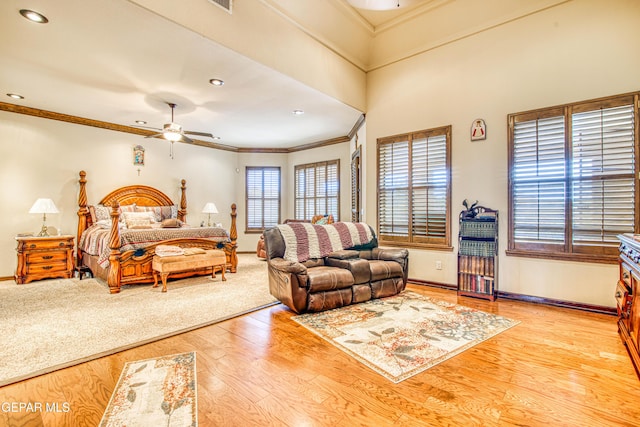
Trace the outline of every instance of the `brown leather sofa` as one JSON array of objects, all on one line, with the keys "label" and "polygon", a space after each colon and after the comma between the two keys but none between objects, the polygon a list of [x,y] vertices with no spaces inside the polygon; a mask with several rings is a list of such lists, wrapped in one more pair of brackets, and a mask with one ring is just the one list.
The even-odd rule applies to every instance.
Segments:
[{"label": "brown leather sofa", "polygon": [[363,248],[343,250],[331,253],[326,257],[318,259],[310,259],[301,263],[284,259],[285,249],[285,241],[279,229],[275,227],[264,231],[268,269],[270,293],[296,313],[317,312],[397,294],[405,289],[408,270],[408,251],[404,249],[384,249],[377,247],[377,240]]}]

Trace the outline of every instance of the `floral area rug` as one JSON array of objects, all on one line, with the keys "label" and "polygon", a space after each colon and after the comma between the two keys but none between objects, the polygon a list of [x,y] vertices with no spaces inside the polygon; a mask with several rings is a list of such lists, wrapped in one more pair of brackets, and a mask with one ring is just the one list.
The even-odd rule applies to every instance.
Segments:
[{"label": "floral area rug", "polygon": [[195,351],[156,358],[126,363],[99,426],[104,427],[164,426],[179,427],[197,427],[197,406],[195,360]]},{"label": "floral area rug", "polygon": [[395,383],[399,382],[450,358],[518,324],[518,321],[466,307],[433,299],[410,291],[406,291],[398,295],[319,313],[306,313],[291,318]]}]

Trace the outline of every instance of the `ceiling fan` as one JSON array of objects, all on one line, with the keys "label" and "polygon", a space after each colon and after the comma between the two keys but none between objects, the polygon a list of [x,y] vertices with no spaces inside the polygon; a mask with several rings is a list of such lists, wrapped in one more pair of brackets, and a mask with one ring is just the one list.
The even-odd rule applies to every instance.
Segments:
[{"label": "ceiling fan", "polygon": [[171,122],[164,124],[162,129],[154,128],[149,128],[162,131],[159,133],[146,136],[145,138],[159,138],[167,140],[171,142],[171,148],[170,155],[173,159],[173,143],[178,142],[193,143],[194,141],[186,135],[204,136],[203,137],[215,138],[211,133],[189,131],[183,130],[181,125],[174,122],[174,110],[177,104],[167,102],[168,105],[171,109]]}]

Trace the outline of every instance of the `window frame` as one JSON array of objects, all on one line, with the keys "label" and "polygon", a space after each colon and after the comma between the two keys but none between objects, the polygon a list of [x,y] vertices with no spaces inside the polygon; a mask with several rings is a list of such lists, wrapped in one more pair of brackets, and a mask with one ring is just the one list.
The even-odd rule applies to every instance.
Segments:
[{"label": "window frame", "polygon": [[[573,103],[517,113],[509,114],[507,119],[508,129],[508,242],[506,254],[512,256],[600,263],[616,263],[619,251],[617,245],[590,245],[574,243],[573,202],[573,187],[575,183],[581,184],[590,180],[573,176],[574,167],[573,162],[573,115],[575,114],[628,105],[633,105],[633,126],[634,134],[633,149],[635,160],[633,167],[633,174],[602,175],[601,182],[616,179],[634,179],[633,197],[634,217],[633,233],[638,233],[640,213],[640,185],[638,181],[640,170],[640,153],[639,92],[625,94]],[[562,243],[548,244],[533,242],[516,242],[515,193],[514,184],[518,181],[514,178],[515,158],[515,126],[517,122],[558,116],[558,113],[564,117],[564,160],[565,164],[564,183],[564,238]]]},{"label": "window frame", "polygon": [[[376,168],[377,172],[376,179],[376,206],[377,232],[380,245],[436,250],[452,251],[451,236],[451,189],[452,185],[451,178],[451,167],[452,125],[422,130],[408,133],[378,138],[376,146]],[[409,196],[408,215],[409,219],[414,215],[411,204],[414,178],[412,166],[412,148],[414,138],[427,138],[436,136],[445,136],[445,172],[446,176],[445,205],[444,237],[438,238],[432,238],[421,236],[413,236],[413,229],[412,224],[408,224],[407,235],[387,235],[381,232],[381,190],[380,186],[381,176],[381,149],[382,145],[401,143],[409,141],[408,153],[409,161],[407,176],[407,189]]]},{"label": "window frame", "polygon": [[[334,221],[340,221],[340,159],[333,159],[324,161],[295,165],[294,168],[294,190],[293,194],[294,200],[294,218],[297,220],[311,220],[313,216],[322,214],[323,215],[329,214],[333,215]],[[319,195],[318,190],[317,174],[318,168],[324,167],[326,172],[328,172],[329,167],[335,165],[336,169],[336,196],[328,196],[328,182],[329,184],[328,174],[324,175],[327,177],[326,181],[325,196]],[[302,189],[303,197],[298,197],[298,170],[313,169],[314,173],[313,194],[307,196],[307,190],[306,186]],[[329,199],[335,199],[336,207],[336,212],[321,212],[315,211],[311,217],[307,217],[306,206],[307,201],[312,200],[317,211],[317,199],[326,199],[327,206]],[[302,209],[304,213],[303,218],[298,218],[298,204],[301,199],[305,205]]]},{"label": "window frame", "polygon": [[282,177],[281,168],[278,166],[245,166],[245,234],[261,233],[271,225],[265,227],[264,202],[262,208],[262,227],[249,227],[250,220],[249,203],[250,198],[249,195],[249,176],[251,171],[262,171],[262,181],[263,185],[262,190],[262,194],[259,199],[263,201],[268,200],[274,200],[277,198],[265,198],[264,193],[264,175],[265,171],[277,171],[278,175],[278,193],[277,197],[278,213],[276,224],[281,223],[282,205],[281,207],[282,191]]}]

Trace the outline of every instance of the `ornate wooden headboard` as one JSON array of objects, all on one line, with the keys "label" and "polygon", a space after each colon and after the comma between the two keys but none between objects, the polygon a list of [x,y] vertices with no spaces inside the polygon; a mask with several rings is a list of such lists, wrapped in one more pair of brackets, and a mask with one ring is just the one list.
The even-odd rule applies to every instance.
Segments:
[{"label": "ornate wooden headboard", "polygon": [[[106,206],[113,206],[115,202],[119,205],[124,205],[135,204],[139,206],[167,206],[174,205],[174,202],[163,192],[152,187],[141,185],[133,185],[119,188],[111,192],[102,199],[98,204]],[[78,243],[81,235],[92,223],[90,214],[87,203],[86,186],[86,171],[79,171],[79,177],[80,189],[78,199],[78,204],[79,208],[78,213],[79,218],[77,239]],[[187,207],[186,196],[186,182],[183,178],[181,181],[181,195],[180,206],[178,210],[178,218],[182,221],[186,222]]]}]

